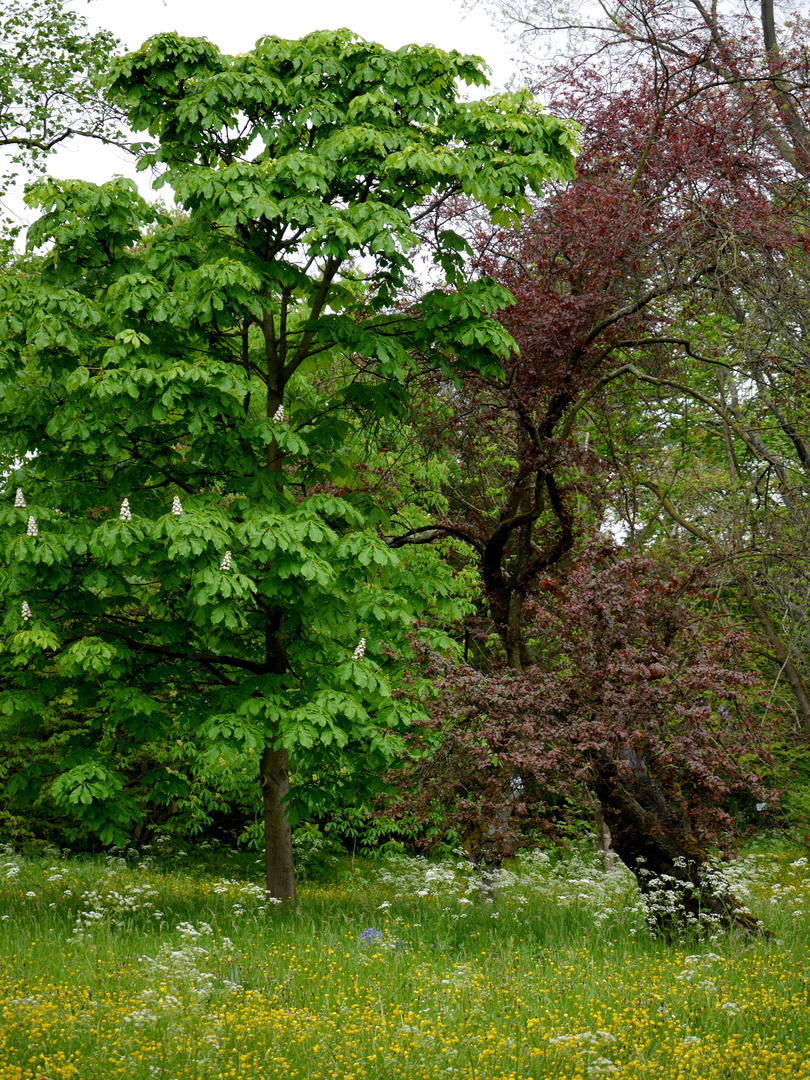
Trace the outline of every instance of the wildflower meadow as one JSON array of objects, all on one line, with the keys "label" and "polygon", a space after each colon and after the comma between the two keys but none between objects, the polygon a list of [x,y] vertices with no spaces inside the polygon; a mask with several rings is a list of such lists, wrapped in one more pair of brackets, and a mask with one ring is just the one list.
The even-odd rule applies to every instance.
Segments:
[{"label": "wildflower meadow", "polygon": [[4,1080],[127,1080],[289,1077],[311,1080],[425,1080],[448,1076],[466,1080],[584,1080],[588,1077],[769,1080],[810,1078],[810,1041],[808,1037],[810,866],[801,852],[758,847],[724,868],[736,891],[773,935],[746,939],[709,929],[702,936],[669,943],[651,934],[634,880],[620,868],[608,873],[591,855],[533,852],[510,865],[489,889],[463,860],[437,863],[401,856],[374,863],[335,865],[331,884],[304,883],[297,909],[267,903],[253,858],[207,847],[187,852],[168,843],[96,858],[75,858],[51,847],[32,857],[4,847],[0,860],[0,1077]]}]

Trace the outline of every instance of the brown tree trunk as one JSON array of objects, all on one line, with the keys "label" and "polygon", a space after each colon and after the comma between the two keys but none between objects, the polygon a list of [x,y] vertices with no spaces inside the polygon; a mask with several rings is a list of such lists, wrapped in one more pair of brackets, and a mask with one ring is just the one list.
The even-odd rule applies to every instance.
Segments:
[{"label": "brown tree trunk", "polygon": [[649,921],[668,937],[685,928],[718,925],[747,936],[762,932],[761,926],[734,896],[729,887],[713,868],[706,851],[692,832],[687,821],[677,808],[670,806],[647,769],[642,757],[626,745],[620,750],[618,760],[598,762],[595,789],[603,808],[604,818],[610,829],[613,849],[636,877],[648,907]]},{"label": "brown tree trunk", "polygon": [[266,887],[267,899],[277,899],[292,905],[296,904],[296,892],[291,829],[283,801],[290,788],[289,782],[288,755],[286,749],[274,750],[269,744],[264,750],[261,760],[259,781],[262,791],[264,815]]}]

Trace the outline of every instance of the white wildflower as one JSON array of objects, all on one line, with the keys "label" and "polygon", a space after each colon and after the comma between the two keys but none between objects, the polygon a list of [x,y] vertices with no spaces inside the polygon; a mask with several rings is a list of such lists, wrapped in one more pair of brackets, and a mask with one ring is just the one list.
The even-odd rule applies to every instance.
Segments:
[{"label": "white wildflower", "polygon": [[17,488],[16,493],[14,505],[17,508],[25,508],[26,504],[22,490],[23,489]]},{"label": "white wildflower", "polygon": [[34,516],[29,516],[27,526],[27,535],[30,537],[36,537],[38,534],[37,524]]},{"label": "white wildflower", "polygon": [[30,620],[32,617],[32,613],[27,601],[23,600],[21,607],[21,615],[23,620],[26,621]]},{"label": "white wildflower", "polygon": [[128,498],[124,498],[119,513],[119,520],[126,522],[131,521],[132,516],[129,504]]},{"label": "white wildflower", "polygon": [[366,644],[366,638],[361,637],[358,644],[353,653],[352,659],[355,661],[361,660],[365,654]]},{"label": "white wildflower", "polygon": [[175,495],[172,502],[171,510],[171,514],[178,517],[182,515],[183,511],[181,503],[179,497]]},{"label": "white wildflower", "polygon": [[220,571],[229,571],[232,567],[232,556],[230,550],[227,550],[224,555],[221,562],[220,567]]},{"label": "white wildflower", "polygon": [[283,404],[280,404],[277,409],[272,418],[273,422],[280,423],[285,422],[285,413]]}]

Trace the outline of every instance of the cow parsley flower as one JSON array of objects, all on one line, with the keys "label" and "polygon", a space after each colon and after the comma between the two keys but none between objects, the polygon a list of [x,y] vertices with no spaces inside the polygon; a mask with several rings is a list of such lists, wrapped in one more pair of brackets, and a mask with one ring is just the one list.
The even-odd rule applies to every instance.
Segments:
[{"label": "cow parsley flower", "polygon": [[23,600],[21,607],[21,616],[24,621],[29,621],[32,617],[32,613],[27,601]]},{"label": "cow parsley flower", "polygon": [[16,493],[14,505],[17,508],[25,508],[26,504],[22,490],[23,489],[17,488]]},{"label": "cow parsley flower", "polygon": [[229,571],[232,567],[232,556],[230,550],[227,550],[224,555],[221,562],[220,567],[220,571]]},{"label": "cow parsley flower", "polygon": [[36,537],[38,534],[37,524],[34,516],[29,516],[27,526],[27,535],[30,537]]},{"label": "cow parsley flower", "polygon": [[353,654],[352,659],[355,661],[361,660],[365,654],[366,644],[366,639],[362,636]]},{"label": "cow parsley flower", "polygon": [[129,504],[128,498],[124,498],[119,513],[119,520],[126,522],[131,521],[132,516]]},{"label": "cow parsley flower", "polygon": [[272,418],[273,422],[280,423],[285,422],[285,413],[283,404],[280,404],[277,409]]},{"label": "cow parsley flower", "polygon": [[179,497],[175,495],[172,502],[171,510],[171,514],[178,517],[182,515],[183,509]]}]

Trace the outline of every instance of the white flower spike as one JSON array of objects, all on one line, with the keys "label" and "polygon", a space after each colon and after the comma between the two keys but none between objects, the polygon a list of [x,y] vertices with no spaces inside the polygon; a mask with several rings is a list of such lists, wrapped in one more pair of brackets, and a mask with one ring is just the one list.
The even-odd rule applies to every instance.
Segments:
[{"label": "white flower spike", "polygon": [[352,659],[355,661],[361,660],[365,654],[366,642],[366,638],[362,637],[354,651]]},{"label": "white flower spike", "polygon": [[273,416],[273,422],[282,423],[286,421],[285,413],[283,404],[280,404],[277,409]]},{"label": "white flower spike", "polygon": [[21,607],[21,614],[23,621],[29,621],[32,617],[32,613],[27,601],[23,600]]},{"label": "white flower spike", "polygon": [[129,504],[128,498],[124,498],[119,513],[119,520],[126,522],[131,521],[132,516]]},{"label": "white flower spike", "polygon": [[27,526],[27,535],[30,537],[36,537],[38,534],[37,524],[34,516],[29,516]]},{"label": "white flower spike", "polygon": [[232,556],[230,550],[227,550],[224,555],[220,565],[220,571],[229,571],[232,567]]},{"label": "white flower spike", "polygon": [[26,508],[26,504],[22,490],[23,489],[17,488],[16,493],[14,505],[17,508]]},{"label": "white flower spike", "polygon": [[171,514],[178,517],[182,515],[183,509],[179,497],[175,495],[172,502],[171,510]]}]

